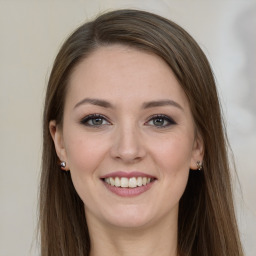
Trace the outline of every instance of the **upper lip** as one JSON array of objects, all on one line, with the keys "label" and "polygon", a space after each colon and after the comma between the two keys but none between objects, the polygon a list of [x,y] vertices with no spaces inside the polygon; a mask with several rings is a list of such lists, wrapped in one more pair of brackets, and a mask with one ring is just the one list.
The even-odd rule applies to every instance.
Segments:
[{"label": "upper lip", "polygon": [[120,177],[118,178],[124,177],[129,178],[136,177],[134,178],[140,177],[144,177],[156,179],[157,178],[153,176],[145,173],[139,172],[134,171],[132,172],[116,171],[118,172],[112,172],[100,177],[102,179],[113,177]]}]

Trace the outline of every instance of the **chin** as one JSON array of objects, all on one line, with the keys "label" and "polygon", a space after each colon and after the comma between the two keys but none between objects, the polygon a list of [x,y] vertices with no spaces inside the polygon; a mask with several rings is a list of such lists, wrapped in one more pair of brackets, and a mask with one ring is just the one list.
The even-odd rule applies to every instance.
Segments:
[{"label": "chin", "polygon": [[119,218],[112,221],[112,219],[110,224],[111,224],[117,228],[126,229],[138,229],[146,227],[150,224],[150,221],[147,219],[143,219],[140,217],[135,217],[133,218]]},{"label": "chin", "polygon": [[142,228],[148,226],[152,221],[154,219],[152,210],[146,210],[143,206],[144,210],[140,207],[135,206],[125,206],[127,207],[122,207],[122,209],[118,211],[117,209],[115,212],[112,211],[107,214],[105,213],[104,217],[107,222],[111,225],[121,228],[130,229]]}]

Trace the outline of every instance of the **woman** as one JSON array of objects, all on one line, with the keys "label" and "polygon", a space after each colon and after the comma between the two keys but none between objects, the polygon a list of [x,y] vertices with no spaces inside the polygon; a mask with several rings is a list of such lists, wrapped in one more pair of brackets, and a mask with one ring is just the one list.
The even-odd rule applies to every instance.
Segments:
[{"label": "woman", "polygon": [[227,146],[214,79],[207,59],[197,44],[184,30],[174,23],[164,18],[147,12],[132,10],[121,10],[104,14],[77,29],[65,42],[56,58],[50,77],[45,101],[44,120],[44,137],[40,205],[40,220],[42,256],[51,255],[186,255],[204,256],[209,255],[243,255],[234,212],[227,155]]}]

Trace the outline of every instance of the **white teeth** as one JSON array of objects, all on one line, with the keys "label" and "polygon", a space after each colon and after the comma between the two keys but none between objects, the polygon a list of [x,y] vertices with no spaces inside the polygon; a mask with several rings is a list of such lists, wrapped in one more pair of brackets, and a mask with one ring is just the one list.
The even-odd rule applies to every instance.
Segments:
[{"label": "white teeth", "polygon": [[129,178],[124,177],[118,178],[120,177],[108,177],[110,178],[105,178],[104,181],[110,185],[113,186],[125,188],[132,188],[139,187],[144,185],[144,186],[151,182],[152,180],[151,178],[145,177],[134,177],[127,179]]},{"label": "white teeth", "polygon": [[142,177],[138,177],[137,180],[137,186],[142,186]]},{"label": "white teeth", "polygon": [[115,181],[115,182],[114,186],[119,187],[121,186],[120,181],[120,180],[117,176],[114,181]]},{"label": "white teeth", "polygon": [[127,178],[123,177],[121,179],[121,187],[126,188],[129,186],[129,182]]},{"label": "white teeth", "polygon": [[115,185],[115,181],[111,176],[110,181],[111,186],[114,186]]},{"label": "white teeth", "polygon": [[137,181],[135,177],[131,178],[129,180],[129,187],[132,188],[136,187],[137,185]]}]

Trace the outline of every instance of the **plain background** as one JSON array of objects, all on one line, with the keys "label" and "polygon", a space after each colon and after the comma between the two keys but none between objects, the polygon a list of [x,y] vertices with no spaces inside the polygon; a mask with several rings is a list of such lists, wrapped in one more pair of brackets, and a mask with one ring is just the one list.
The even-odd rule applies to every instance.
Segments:
[{"label": "plain background", "polygon": [[42,143],[41,126],[44,96],[47,82],[53,61],[59,48],[67,36],[79,25],[101,12],[118,8],[137,8],[152,11],[175,21],[186,29],[198,42],[208,57],[215,74],[225,116],[230,142],[234,153],[240,185],[235,177],[234,184],[237,214],[246,256],[256,256],[256,95],[256,1],[250,0],[239,1],[235,0],[212,1],[158,0],[137,1],[91,0],[56,1],[0,0],[0,146],[0,256],[11,256],[40,255],[37,251],[36,231],[37,219],[37,199],[40,170],[40,162]]}]

